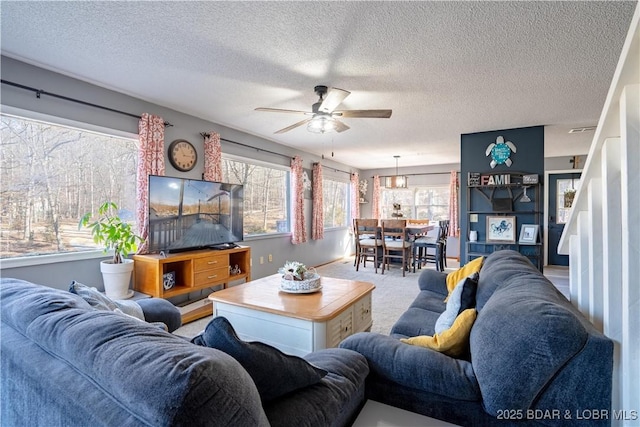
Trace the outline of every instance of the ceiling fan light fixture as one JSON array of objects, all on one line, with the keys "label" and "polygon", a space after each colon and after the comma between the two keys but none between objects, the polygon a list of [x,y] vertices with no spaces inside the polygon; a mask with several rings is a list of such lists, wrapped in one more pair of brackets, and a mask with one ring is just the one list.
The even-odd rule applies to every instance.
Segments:
[{"label": "ceiling fan light fixture", "polygon": [[307,130],[314,133],[323,133],[332,132],[336,130],[337,124],[335,119],[327,115],[317,115],[309,121],[307,126]]}]

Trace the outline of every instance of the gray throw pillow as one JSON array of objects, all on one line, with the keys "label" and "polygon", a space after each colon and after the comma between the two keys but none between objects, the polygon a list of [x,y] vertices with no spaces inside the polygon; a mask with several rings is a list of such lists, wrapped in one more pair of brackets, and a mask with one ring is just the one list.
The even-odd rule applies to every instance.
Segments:
[{"label": "gray throw pillow", "polygon": [[469,308],[475,308],[476,304],[476,294],[479,274],[477,272],[460,280],[451,293],[448,298],[445,311],[440,315],[435,324],[435,333],[440,334],[446,330],[450,329],[458,315],[463,311]]},{"label": "gray throw pillow", "polygon": [[269,345],[259,342],[245,342],[239,338],[229,321],[224,317],[215,317],[207,326],[204,332],[191,340],[195,344],[210,347],[223,351],[238,361],[253,379],[263,402],[272,400],[292,391],[315,384],[325,376],[328,372],[310,364],[305,360],[296,356],[288,355]]},{"label": "gray throw pillow", "polygon": [[71,283],[69,287],[69,291],[80,296],[95,309],[99,310],[112,311],[131,316],[139,320],[145,320],[144,314],[142,308],[135,301],[119,300],[113,300],[97,290],[97,288],[88,286],[74,280]]}]

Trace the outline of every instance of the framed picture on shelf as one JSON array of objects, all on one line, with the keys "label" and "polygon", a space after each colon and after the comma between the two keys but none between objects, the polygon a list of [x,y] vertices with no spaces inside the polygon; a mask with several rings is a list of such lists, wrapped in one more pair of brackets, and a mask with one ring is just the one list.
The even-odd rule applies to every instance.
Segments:
[{"label": "framed picture on shelf", "polygon": [[486,229],[486,241],[490,242],[515,243],[515,238],[516,216],[487,216],[486,221],[487,224]]},{"label": "framed picture on shelf", "polygon": [[522,224],[521,228],[519,240],[519,244],[532,245],[536,244],[538,239],[539,225],[535,224]]}]

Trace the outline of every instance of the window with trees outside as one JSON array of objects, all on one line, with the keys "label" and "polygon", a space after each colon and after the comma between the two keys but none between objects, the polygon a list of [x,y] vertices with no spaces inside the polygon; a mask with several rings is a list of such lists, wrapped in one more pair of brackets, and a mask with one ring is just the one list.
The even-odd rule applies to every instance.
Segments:
[{"label": "window with trees outside", "polygon": [[106,201],[113,201],[120,207],[120,217],[135,225],[137,138],[115,136],[62,125],[2,114],[0,118],[0,141],[1,155],[0,170],[2,207],[1,214],[0,257],[12,258],[85,251],[98,249],[88,229],[78,229],[78,223],[83,214],[90,211],[96,212],[99,205]]},{"label": "window with trees outside", "polygon": [[283,167],[279,168],[264,164],[252,163],[242,160],[223,156],[223,182],[244,185],[243,227],[245,236],[254,236],[272,233],[289,232],[289,201],[290,173],[288,168]]},{"label": "window with trees outside", "polygon": [[449,204],[450,190],[448,185],[437,185],[433,186],[426,186],[412,187],[405,189],[381,189],[382,218],[393,218],[394,208],[393,204],[400,204],[400,212],[404,218],[438,220],[445,220],[449,219]]},{"label": "window with trees outside", "polygon": [[349,183],[323,178],[323,202],[324,228],[346,227],[348,225],[350,208],[349,203]]}]

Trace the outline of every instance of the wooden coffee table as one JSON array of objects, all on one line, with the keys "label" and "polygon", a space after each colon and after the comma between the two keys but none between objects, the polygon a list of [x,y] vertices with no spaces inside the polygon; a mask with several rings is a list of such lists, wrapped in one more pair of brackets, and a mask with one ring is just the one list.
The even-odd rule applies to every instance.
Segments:
[{"label": "wooden coffee table", "polygon": [[226,317],[243,340],[263,342],[274,346],[286,353],[302,356],[318,349],[335,347],[345,338],[357,332],[369,330],[372,324],[371,294],[375,286],[368,282],[322,277],[321,282],[322,289],[316,293],[300,294],[287,293],[279,290],[281,275],[276,274],[209,294],[209,299],[213,301],[213,315]]}]

